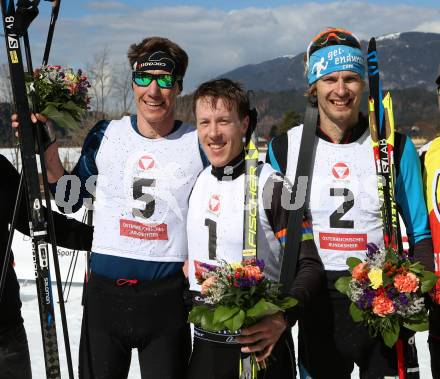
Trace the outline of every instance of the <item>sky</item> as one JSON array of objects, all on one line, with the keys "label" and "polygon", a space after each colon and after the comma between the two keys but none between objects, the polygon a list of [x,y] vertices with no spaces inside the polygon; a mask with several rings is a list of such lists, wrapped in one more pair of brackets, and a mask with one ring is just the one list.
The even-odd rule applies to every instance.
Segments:
[{"label": "sky", "polygon": [[[218,1],[148,0],[62,0],[51,53],[50,63],[83,68],[92,61],[95,54],[105,48],[109,50],[113,63],[126,62],[126,53],[130,44],[139,42],[147,36],[160,35],[171,39],[185,49],[189,56],[189,66],[184,84],[186,91],[190,91],[204,81],[246,64],[254,64],[280,56],[298,54],[305,50],[309,40],[326,26],[344,27],[351,30],[362,39],[398,32],[417,31],[440,33],[440,4],[438,0],[353,1],[345,0],[341,1],[229,0]],[[40,1],[40,14],[29,29],[34,65],[41,61],[50,17],[51,3],[47,1]],[[0,49],[0,61],[5,61],[5,49]]]}]

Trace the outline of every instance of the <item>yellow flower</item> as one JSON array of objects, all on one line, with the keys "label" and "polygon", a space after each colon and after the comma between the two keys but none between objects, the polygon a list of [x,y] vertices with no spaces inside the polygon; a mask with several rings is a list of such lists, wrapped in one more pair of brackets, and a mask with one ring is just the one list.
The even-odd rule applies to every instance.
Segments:
[{"label": "yellow flower", "polygon": [[65,80],[72,81],[75,79],[75,75],[72,74],[72,73],[69,73],[65,74]]},{"label": "yellow flower", "polygon": [[234,262],[229,264],[231,268],[235,270],[236,269],[242,267],[241,263],[239,262]]},{"label": "yellow flower", "polygon": [[378,288],[383,284],[382,277],[382,270],[377,268],[373,268],[368,274],[368,276],[371,282],[371,286],[373,289],[377,289]]}]

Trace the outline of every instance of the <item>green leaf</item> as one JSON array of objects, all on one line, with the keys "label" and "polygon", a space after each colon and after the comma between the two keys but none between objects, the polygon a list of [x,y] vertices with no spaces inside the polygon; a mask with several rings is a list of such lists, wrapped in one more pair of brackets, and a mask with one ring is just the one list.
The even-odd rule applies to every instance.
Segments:
[{"label": "green leaf", "polygon": [[77,129],[79,126],[78,122],[74,119],[70,113],[66,111],[61,111],[52,103],[46,106],[40,113],[56,122],[61,128],[71,130]]},{"label": "green leaf", "polygon": [[393,284],[393,280],[390,276],[389,278],[385,273],[386,272],[382,272],[382,277],[383,287],[384,287],[390,284]]},{"label": "green leaf", "polygon": [[221,305],[215,309],[213,320],[214,323],[221,323],[229,319],[239,312],[240,309],[236,306],[232,307]]},{"label": "green leaf", "polygon": [[359,309],[355,303],[351,303],[349,310],[351,316],[354,322],[359,322],[363,320],[363,312],[360,308]]},{"label": "green leaf", "polygon": [[298,304],[298,300],[294,298],[290,297],[286,297],[275,304],[278,306],[283,310],[285,310],[293,307],[297,305]]},{"label": "green leaf", "polygon": [[422,274],[422,279],[421,277],[422,284],[421,289],[422,293],[424,293],[429,292],[436,283],[438,279],[438,277],[433,273],[429,271],[424,271]]},{"label": "green leaf", "polygon": [[80,107],[72,101],[70,99],[69,101],[63,104],[62,107],[64,109],[67,111],[71,111],[76,113],[81,114],[84,112],[84,109]]},{"label": "green leaf", "polygon": [[400,330],[400,328],[399,324],[396,319],[391,322],[390,328],[384,328],[381,330],[381,334],[385,344],[389,347],[392,348],[396,342],[398,338]]},{"label": "green leaf", "polygon": [[257,319],[257,320],[262,318],[266,316],[274,314],[282,310],[280,307],[272,303],[267,301],[264,299],[260,299],[253,307],[247,310],[246,315],[253,318]]},{"label": "green leaf", "polygon": [[233,332],[238,331],[242,326],[245,320],[246,316],[246,314],[243,310],[239,310],[239,312],[237,313],[231,318],[225,321],[224,324],[227,328],[229,330]]},{"label": "green leaf", "polygon": [[349,257],[348,259],[347,257],[346,264],[348,265],[350,272],[352,271],[354,267],[363,262],[362,261],[362,260],[358,258],[354,257]]},{"label": "green leaf", "polygon": [[348,276],[344,277],[342,277],[338,279],[335,283],[335,288],[340,292],[347,295],[349,284],[351,282],[352,278]]},{"label": "green leaf", "polygon": [[417,274],[421,274],[424,270],[424,266],[419,262],[414,262],[416,263],[412,263],[409,267],[409,270],[414,273]]},{"label": "green leaf", "polygon": [[201,320],[204,313],[209,312],[209,308],[205,306],[194,306],[190,312],[188,316],[188,321],[196,325],[196,326],[200,326],[201,324]]},{"label": "green leaf", "polygon": [[203,313],[202,317],[201,318],[201,327],[206,330],[211,331],[219,331],[223,329],[223,325],[221,324],[217,324],[213,322],[214,312],[211,308],[208,312]]},{"label": "green leaf", "polygon": [[403,325],[405,327],[416,332],[421,332],[425,331],[429,329],[429,323],[427,319],[425,321],[417,322],[404,322]]}]

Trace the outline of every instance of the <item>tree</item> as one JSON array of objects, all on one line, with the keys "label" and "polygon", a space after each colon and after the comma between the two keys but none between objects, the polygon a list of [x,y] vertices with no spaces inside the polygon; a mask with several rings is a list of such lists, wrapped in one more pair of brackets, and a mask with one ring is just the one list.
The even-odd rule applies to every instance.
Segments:
[{"label": "tree", "polygon": [[115,64],[113,72],[113,97],[115,101],[117,108],[121,115],[129,113],[133,103],[132,75],[132,72],[125,61],[124,63]]},{"label": "tree", "polygon": [[0,65],[0,102],[7,103],[11,104],[13,101],[12,86],[11,88],[10,74],[8,64],[4,63],[3,63],[1,64]]},{"label": "tree", "polygon": [[289,110],[284,114],[283,119],[279,125],[278,124],[277,131],[278,135],[286,132],[293,127],[300,124],[302,121],[302,116],[294,111],[295,110]]},{"label": "tree", "polygon": [[91,84],[92,100],[95,106],[95,110],[99,112],[104,116],[107,107],[105,107],[107,98],[112,90],[112,71],[110,61],[110,52],[108,47],[105,47],[95,54],[92,61],[87,64],[87,72],[90,83]]}]

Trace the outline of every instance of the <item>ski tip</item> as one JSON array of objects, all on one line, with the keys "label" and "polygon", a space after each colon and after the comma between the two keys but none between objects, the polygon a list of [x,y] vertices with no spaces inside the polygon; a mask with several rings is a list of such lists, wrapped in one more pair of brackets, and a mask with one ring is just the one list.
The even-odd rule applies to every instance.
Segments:
[{"label": "ski tip", "polygon": [[368,49],[368,55],[371,51],[375,51],[376,49],[376,42],[375,37],[373,37],[369,40]]}]

